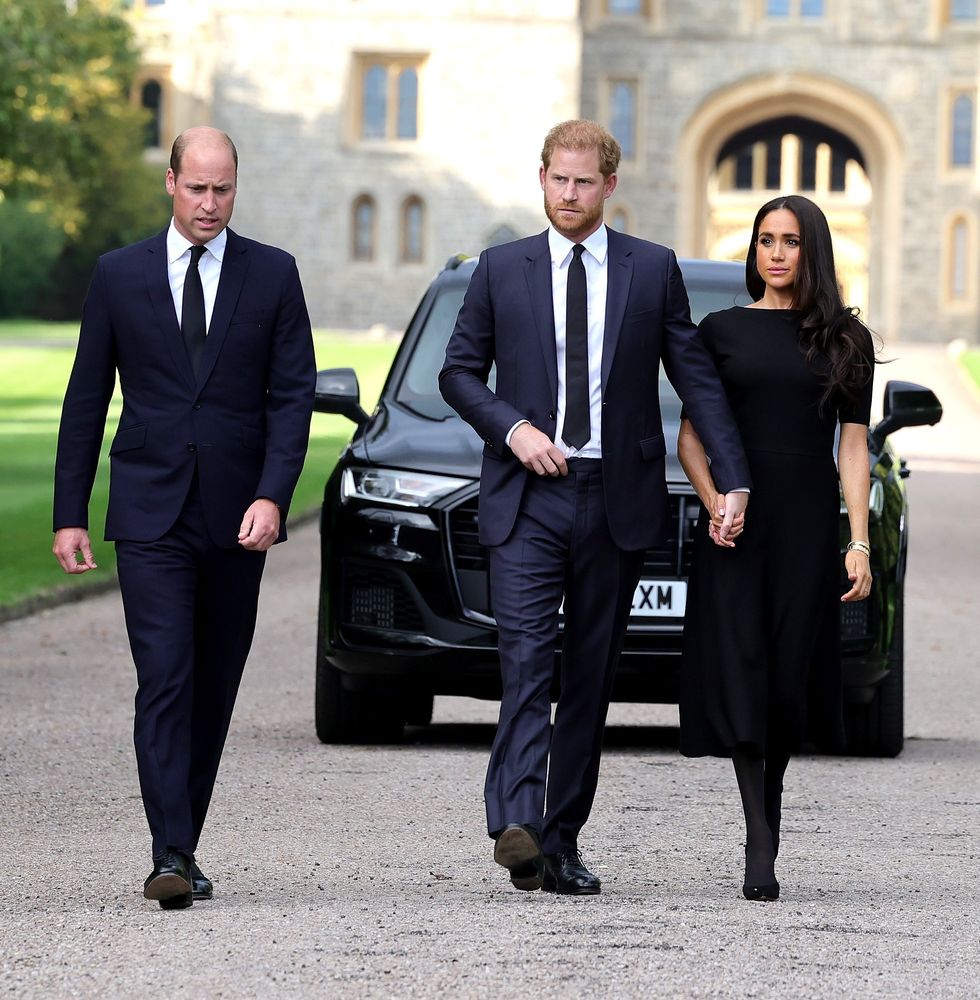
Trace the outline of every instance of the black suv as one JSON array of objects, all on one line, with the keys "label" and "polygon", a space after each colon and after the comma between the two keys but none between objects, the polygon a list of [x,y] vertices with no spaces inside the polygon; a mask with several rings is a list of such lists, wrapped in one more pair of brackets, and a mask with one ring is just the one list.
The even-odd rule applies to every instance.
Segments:
[{"label": "black suv", "polygon": [[[498,699],[500,694],[495,625],[489,594],[487,553],[477,540],[477,496],[483,442],[441,399],[436,381],[475,258],[452,258],[426,291],[401,342],[376,409],[369,417],[360,407],[357,377],[351,368],[323,371],[318,374],[316,410],[347,415],[358,426],[326,484],[321,519],[321,576],[316,672],[316,730],[325,743],[395,739],[405,724],[424,725],[430,721],[434,694]],[[903,597],[907,544],[906,468],[885,438],[900,427],[937,422],[943,410],[931,390],[909,383],[889,382],[884,393],[884,419],[868,433],[872,470],[870,525],[874,586],[869,600],[840,605],[849,748],[856,753],[896,756],[903,744]],[[614,700],[670,703],[677,699],[686,579],[699,502],[672,453],[666,467],[673,512],[670,537],[646,555],[613,694]],[[696,323],[708,312],[749,302],[740,264],[688,259],[681,264]],[[670,384],[661,377],[661,401],[667,442],[675,443],[681,405]],[[847,516],[841,504],[841,547],[849,539]]]}]

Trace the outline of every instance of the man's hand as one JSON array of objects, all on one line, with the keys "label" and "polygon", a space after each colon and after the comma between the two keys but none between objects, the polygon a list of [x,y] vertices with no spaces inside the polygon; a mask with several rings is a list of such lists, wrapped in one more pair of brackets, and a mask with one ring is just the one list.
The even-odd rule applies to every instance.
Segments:
[{"label": "man's hand", "polygon": [[744,515],[749,499],[749,493],[743,491],[726,493],[720,506],[716,506],[716,513],[723,519],[718,529],[719,538],[723,541],[727,541],[736,536],[734,531],[736,518],[742,515],[738,533],[743,530],[744,522]]},{"label": "man's hand", "polygon": [[65,573],[70,574],[80,574],[97,568],[87,531],[83,528],[77,527],[67,527],[56,530],[52,551]]},{"label": "man's hand", "polygon": [[724,494],[716,494],[715,501],[710,508],[711,518],[708,528],[709,537],[718,547],[735,548],[734,540],[741,534],[744,528],[744,513],[736,515],[732,523],[732,527],[726,539],[721,538],[720,532],[724,522],[724,514],[726,507]]},{"label": "man's hand", "polygon": [[247,510],[243,519],[238,537],[240,545],[247,550],[265,552],[272,546],[278,537],[280,528],[280,510],[274,502],[264,497],[254,501]]},{"label": "man's hand", "polygon": [[566,476],[568,471],[564,455],[549,437],[529,423],[523,423],[516,428],[511,436],[510,445],[511,450],[526,468],[538,475]]}]

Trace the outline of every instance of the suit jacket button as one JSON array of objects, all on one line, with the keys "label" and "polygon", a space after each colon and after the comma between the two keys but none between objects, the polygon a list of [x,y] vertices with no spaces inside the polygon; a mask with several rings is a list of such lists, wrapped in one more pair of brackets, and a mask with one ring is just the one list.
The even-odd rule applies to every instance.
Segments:
[{"label": "suit jacket button", "polygon": [[549,411],[548,418],[552,420],[556,419],[556,416],[554,411]]},{"label": "suit jacket button", "polygon": [[193,404],[192,409],[196,411],[201,409],[201,405],[200,403],[197,403]]},{"label": "suit jacket button", "polygon": [[196,448],[195,444],[191,443],[187,443],[187,448],[188,452],[192,453],[196,452]]}]

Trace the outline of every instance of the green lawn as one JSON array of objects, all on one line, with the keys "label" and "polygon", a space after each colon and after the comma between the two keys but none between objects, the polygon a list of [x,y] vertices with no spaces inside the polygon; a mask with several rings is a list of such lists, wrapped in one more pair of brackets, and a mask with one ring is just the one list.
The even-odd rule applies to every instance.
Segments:
[{"label": "green lawn", "polygon": [[960,363],[972,379],[977,388],[980,389],[980,349],[968,349],[958,356]]},{"label": "green lawn", "polygon": [[[110,575],[114,570],[113,546],[101,540],[108,485],[106,450],[118,415],[119,401],[114,401],[90,510],[90,529],[100,570],[68,581],[50,554],[52,473],[61,401],[71,367],[78,323],[34,323],[27,321],[0,321],[0,564],[0,609],[63,587],[86,586]],[[362,393],[362,405],[370,412],[376,401],[398,342],[345,336],[319,331],[314,335],[318,368],[348,366],[357,369]],[[354,426],[343,417],[314,413],[309,455],[293,501],[292,516],[316,508],[322,495],[323,483]]]}]

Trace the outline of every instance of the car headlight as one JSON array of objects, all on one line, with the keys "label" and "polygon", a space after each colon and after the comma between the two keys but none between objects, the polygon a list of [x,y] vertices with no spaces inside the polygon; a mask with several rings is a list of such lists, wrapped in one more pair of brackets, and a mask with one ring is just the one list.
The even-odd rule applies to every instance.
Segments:
[{"label": "car headlight", "polygon": [[[876,517],[881,517],[884,507],[884,491],[883,484],[878,480],[873,480],[870,485],[869,504],[869,512]],[[840,494],[840,514],[847,514],[847,508],[845,503],[842,488]]]},{"label": "car headlight", "polygon": [[344,470],[341,483],[341,498],[344,503],[352,498],[408,507],[427,507],[473,482],[468,479],[382,468],[360,468],[354,467]]}]

